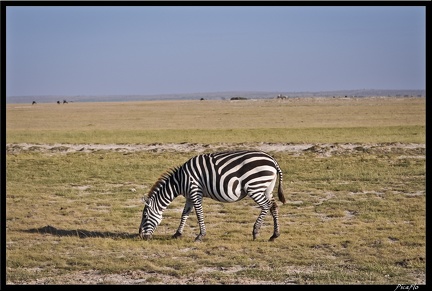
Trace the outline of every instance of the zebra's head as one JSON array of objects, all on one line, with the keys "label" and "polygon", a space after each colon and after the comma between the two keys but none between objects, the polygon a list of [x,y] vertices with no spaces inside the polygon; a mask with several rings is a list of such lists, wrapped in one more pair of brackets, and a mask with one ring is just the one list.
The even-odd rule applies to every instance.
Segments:
[{"label": "zebra's head", "polygon": [[149,198],[146,195],[143,199],[145,203],[144,209],[143,210],[141,223],[139,229],[139,236],[143,239],[147,240],[152,238],[152,235],[154,231],[161,221],[162,219],[162,215],[159,211],[155,210],[153,198]]}]

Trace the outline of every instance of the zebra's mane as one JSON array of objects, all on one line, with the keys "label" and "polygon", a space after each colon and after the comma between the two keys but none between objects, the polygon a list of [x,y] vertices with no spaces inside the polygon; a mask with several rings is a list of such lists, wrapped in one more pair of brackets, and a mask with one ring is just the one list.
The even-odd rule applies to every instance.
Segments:
[{"label": "zebra's mane", "polygon": [[180,167],[176,167],[170,169],[161,175],[155,183],[151,188],[149,192],[148,197],[149,198],[156,192],[155,190],[160,187],[164,185],[169,179],[178,169]]}]

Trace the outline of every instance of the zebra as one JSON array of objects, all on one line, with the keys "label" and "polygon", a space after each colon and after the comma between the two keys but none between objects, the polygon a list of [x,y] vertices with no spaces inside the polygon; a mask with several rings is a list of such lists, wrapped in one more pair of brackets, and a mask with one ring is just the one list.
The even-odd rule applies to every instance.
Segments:
[{"label": "zebra", "polygon": [[204,221],[202,201],[205,196],[217,201],[230,203],[239,201],[247,196],[253,199],[261,209],[260,213],[254,224],[252,233],[254,241],[256,239],[264,219],[269,210],[273,218],[274,230],[269,242],[280,236],[278,216],[278,206],[272,194],[277,179],[279,176],[278,198],[285,205],[285,199],[282,187],[283,173],[278,163],[270,154],[256,150],[235,150],[201,154],[193,157],[183,164],[170,170],[159,178],[144,198],[145,204],[142,214],[142,219],[139,228],[139,236],[143,239],[147,240],[152,238],[153,233],[162,220],[162,213],[175,198],[182,194],[186,199],[178,229],[172,237],[177,238],[182,237],[184,226],[193,207],[195,210],[200,229],[200,232],[194,241],[202,241],[207,232]]}]

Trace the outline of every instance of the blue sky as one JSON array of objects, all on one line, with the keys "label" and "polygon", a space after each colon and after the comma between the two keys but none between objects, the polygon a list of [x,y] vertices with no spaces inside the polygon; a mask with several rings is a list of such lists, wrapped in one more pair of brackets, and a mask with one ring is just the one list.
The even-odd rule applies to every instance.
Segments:
[{"label": "blue sky", "polygon": [[425,89],[425,6],[243,6],[134,6],[63,6],[6,6],[6,96],[44,95],[142,95],[237,91],[273,91],[286,92],[373,89]]}]

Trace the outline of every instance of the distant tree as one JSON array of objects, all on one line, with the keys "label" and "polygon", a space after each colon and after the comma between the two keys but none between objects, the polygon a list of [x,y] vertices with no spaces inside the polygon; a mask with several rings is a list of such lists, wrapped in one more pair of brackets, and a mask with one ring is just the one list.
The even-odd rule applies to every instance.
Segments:
[{"label": "distant tree", "polygon": [[69,103],[65,100],[63,100],[63,104],[67,104]]},{"label": "distant tree", "polygon": [[32,105],[37,104],[35,100],[34,102],[33,100]]},{"label": "distant tree", "polygon": [[60,104],[60,101],[57,101],[57,104]]}]

